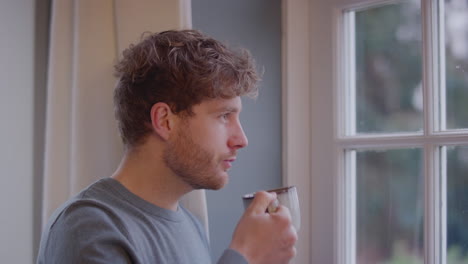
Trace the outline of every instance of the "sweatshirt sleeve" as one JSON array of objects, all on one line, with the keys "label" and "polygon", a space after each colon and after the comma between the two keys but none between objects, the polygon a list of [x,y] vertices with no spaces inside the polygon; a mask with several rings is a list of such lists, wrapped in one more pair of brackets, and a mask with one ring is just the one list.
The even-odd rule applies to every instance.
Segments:
[{"label": "sweatshirt sleeve", "polygon": [[232,249],[226,249],[218,261],[217,264],[248,264],[247,260],[239,253],[236,251]]}]

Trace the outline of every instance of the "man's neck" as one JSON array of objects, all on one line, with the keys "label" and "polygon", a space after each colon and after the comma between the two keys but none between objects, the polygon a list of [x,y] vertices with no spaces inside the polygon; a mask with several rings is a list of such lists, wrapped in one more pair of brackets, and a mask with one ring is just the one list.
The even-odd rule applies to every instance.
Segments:
[{"label": "man's neck", "polygon": [[115,179],[125,186],[130,191],[141,198],[159,207],[171,210],[176,211],[178,207],[178,202],[181,197],[192,190],[189,186],[170,170],[165,164],[162,157],[162,151],[148,151],[156,149],[159,150],[162,148],[157,148],[153,147],[143,147],[136,150],[126,152],[121,162],[119,167],[111,177]]}]

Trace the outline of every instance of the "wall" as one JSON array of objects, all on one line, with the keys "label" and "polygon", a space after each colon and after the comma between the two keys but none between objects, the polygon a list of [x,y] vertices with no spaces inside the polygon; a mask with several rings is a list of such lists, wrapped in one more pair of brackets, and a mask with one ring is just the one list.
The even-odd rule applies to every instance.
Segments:
[{"label": "wall", "polygon": [[2,148],[0,155],[0,172],[2,184],[0,186],[0,244],[0,255],[4,263],[31,263],[33,252],[32,240],[33,232],[33,179],[32,175],[33,167],[33,86],[34,70],[33,66],[34,42],[34,0],[9,0],[1,2],[0,7],[0,112],[0,144]]},{"label": "wall", "polygon": [[32,225],[33,213],[32,196],[33,184],[32,180],[33,162],[32,152],[33,132],[33,79],[34,75],[33,68],[34,34],[34,0],[9,0],[0,2],[0,121],[0,144],[2,148],[0,155],[0,173],[1,177],[0,194],[0,255],[4,263],[30,263],[32,259]]},{"label": "wall", "polygon": [[192,0],[192,14],[193,28],[198,29],[215,38],[223,41],[232,47],[243,47],[249,49],[256,60],[258,68],[265,71],[260,86],[260,95],[256,101],[247,98],[242,101],[244,109],[241,115],[241,121],[249,140],[249,146],[241,151],[230,173],[230,182],[225,188],[219,191],[208,191],[207,194],[211,244],[213,258],[217,259],[223,251],[229,244],[233,230],[243,210],[241,199],[242,194],[255,191],[259,189],[270,189],[280,186],[282,182],[281,173],[282,169],[281,148],[281,0],[239,0],[235,1],[225,0],[212,1],[206,0]]},{"label": "wall", "polygon": [[45,76],[47,49],[48,0],[44,1],[26,0],[8,0],[0,2],[0,144],[2,148],[0,155],[0,177],[2,183],[0,187],[0,255],[3,263],[33,263],[38,245],[40,223],[32,219],[40,219],[40,195],[42,163],[45,83]]}]

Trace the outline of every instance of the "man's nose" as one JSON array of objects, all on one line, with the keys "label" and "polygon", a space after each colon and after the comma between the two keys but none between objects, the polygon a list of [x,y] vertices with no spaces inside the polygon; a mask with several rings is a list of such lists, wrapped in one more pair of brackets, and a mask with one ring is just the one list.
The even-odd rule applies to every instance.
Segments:
[{"label": "man's nose", "polygon": [[238,149],[246,147],[248,144],[248,140],[246,136],[240,123],[238,121],[231,136],[228,143],[230,148]]}]

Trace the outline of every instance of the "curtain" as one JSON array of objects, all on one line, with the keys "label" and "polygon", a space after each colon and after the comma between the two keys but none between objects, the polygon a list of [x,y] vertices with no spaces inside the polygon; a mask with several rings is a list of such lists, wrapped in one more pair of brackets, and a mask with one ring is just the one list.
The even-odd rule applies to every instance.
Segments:
[{"label": "curtain", "polygon": [[[52,12],[47,91],[46,130],[44,170],[42,223],[44,225],[51,214],[58,206],[85,187],[100,178],[110,176],[119,164],[123,151],[113,113],[112,95],[116,80],[113,76],[113,65],[123,50],[140,39],[141,34],[146,31],[155,32],[170,29],[191,27],[191,11],[190,0],[98,0],[57,0],[52,2]],[[182,198],[182,204],[197,216],[208,231],[208,221],[205,191],[194,191]]]}]

